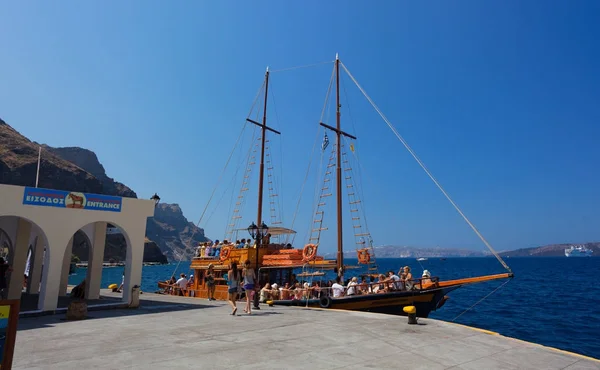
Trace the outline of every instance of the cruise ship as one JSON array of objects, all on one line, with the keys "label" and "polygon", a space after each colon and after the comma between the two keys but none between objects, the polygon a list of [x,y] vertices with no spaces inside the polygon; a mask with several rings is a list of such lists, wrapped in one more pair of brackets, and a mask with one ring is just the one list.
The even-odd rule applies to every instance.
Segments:
[{"label": "cruise ship", "polygon": [[568,257],[591,257],[593,253],[593,251],[592,250],[587,248],[583,245],[580,245],[576,246],[572,246],[569,248],[565,249],[565,256]]}]

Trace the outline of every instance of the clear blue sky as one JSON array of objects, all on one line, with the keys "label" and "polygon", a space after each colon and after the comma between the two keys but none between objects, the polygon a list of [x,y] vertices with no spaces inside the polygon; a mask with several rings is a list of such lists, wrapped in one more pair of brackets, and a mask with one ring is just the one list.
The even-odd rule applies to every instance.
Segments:
[{"label": "clear blue sky", "polygon": [[[158,192],[165,202],[179,203],[190,220],[197,221],[242,127],[267,65],[275,69],[333,60],[336,52],[466,213],[498,250],[552,243],[600,240],[600,202],[598,165],[600,161],[600,62],[600,3],[596,1],[543,1],[324,2],[320,1],[284,2],[189,2],[167,5],[162,1],[17,3],[0,5],[0,82],[0,116],[28,138],[54,146],[81,146],[95,151],[111,176],[128,185],[144,198]],[[343,78],[349,102],[343,101],[343,127],[360,137],[356,144],[366,176],[363,183],[368,220],[376,244],[485,248],[359,94],[348,78]],[[291,221],[316,134],[318,122],[332,65],[271,74],[274,103],[269,110],[270,124],[283,132],[281,137],[272,139],[274,155],[283,151],[274,164],[281,167],[284,220]],[[221,191],[224,197],[218,208],[209,207],[210,220],[202,223],[208,237],[221,239],[228,220],[231,193]],[[300,245],[311,222],[314,179],[307,187],[296,223]],[[255,197],[251,197],[243,211],[242,227],[254,220]],[[333,251],[333,219],[322,249]],[[225,174],[224,185],[230,184],[234,167]],[[251,142],[246,136],[239,152]]]}]

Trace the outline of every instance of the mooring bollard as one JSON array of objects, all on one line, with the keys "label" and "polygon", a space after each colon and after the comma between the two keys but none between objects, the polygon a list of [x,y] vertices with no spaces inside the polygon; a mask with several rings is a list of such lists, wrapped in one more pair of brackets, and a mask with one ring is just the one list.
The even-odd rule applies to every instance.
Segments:
[{"label": "mooring bollard", "polygon": [[67,320],[81,320],[87,318],[87,303],[83,300],[75,300],[70,302],[67,308],[66,317]]},{"label": "mooring bollard", "polygon": [[408,314],[408,324],[417,324],[416,312],[416,308],[413,306],[407,306],[403,308],[403,311]]}]

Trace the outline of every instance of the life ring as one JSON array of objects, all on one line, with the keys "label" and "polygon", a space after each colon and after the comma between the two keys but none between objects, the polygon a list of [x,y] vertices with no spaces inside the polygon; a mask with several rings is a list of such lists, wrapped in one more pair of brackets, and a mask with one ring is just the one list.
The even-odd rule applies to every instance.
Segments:
[{"label": "life ring", "polygon": [[224,246],[221,250],[219,257],[219,260],[222,262],[226,260],[229,256],[232,248],[229,246]]},{"label": "life ring", "polygon": [[315,258],[317,251],[317,245],[313,244],[306,244],[304,248],[302,253],[303,257],[303,261],[306,262],[311,260]]},{"label": "life ring", "polygon": [[323,308],[329,308],[331,304],[332,301],[330,297],[328,296],[324,296],[320,298],[319,303],[320,307]]},{"label": "life ring", "polygon": [[357,250],[357,254],[359,263],[366,264],[368,264],[370,261],[370,254],[366,248],[364,249]]}]

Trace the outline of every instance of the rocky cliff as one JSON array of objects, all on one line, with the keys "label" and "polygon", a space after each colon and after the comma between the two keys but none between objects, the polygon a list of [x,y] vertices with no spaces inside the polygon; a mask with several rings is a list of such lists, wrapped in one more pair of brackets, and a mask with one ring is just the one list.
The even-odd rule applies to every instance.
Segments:
[{"label": "rocky cliff", "polygon": [[[94,152],[78,147],[55,148],[42,143],[42,158],[40,168],[39,187],[136,198],[136,193],[125,185],[110,178]],[[147,225],[147,236],[151,242],[146,243],[145,256],[151,256],[147,262],[157,262],[165,259],[156,253],[158,249],[173,260],[188,259],[193,255],[193,250],[185,247],[191,235],[195,233],[193,243],[205,241],[204,230],[197,228],[186,219],[178,205],[159,204],[154,218],[149,218]],[[35,186],[39,144],[31,141],[0,119],[0,183],[25,186]],[[115,239],[109,235],[107,241],[105,259],[121,260],[125,249],[124,239]],[[83,260],[87,260],[87,253],[79,256]],[[77,253],[83,253],[84,248],[80,248]]]},{"label": "rocky cliff", "polygon": [[175,261],[191,259],[199,242],[208,241],[204,234],[204,230],[197,227],[184,216],[182,211],[178,204],[167,204],[159,203],[157,207],[153,218],[148,219],[146,233],[147,237],[152,240],[156,241],[162,252],[166,254],[169,260]]},{"label": "rocky cliff", "polygon": [[107,176],[104,167],[99,161],[95,153],[89,150],[77,147],[54,148],[47,145],[42,145],[45,150],[67,161],[68,161],[85,170],[96,178],[102,183],[103,189],[102,193],[125,197],[138,198],[135,192],[125,185]]}]

